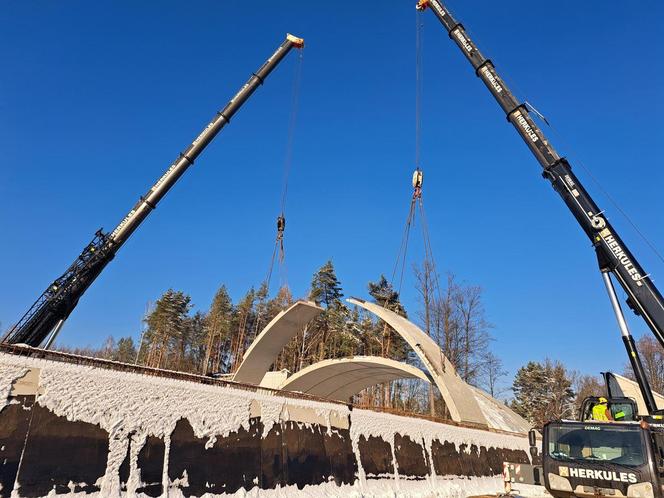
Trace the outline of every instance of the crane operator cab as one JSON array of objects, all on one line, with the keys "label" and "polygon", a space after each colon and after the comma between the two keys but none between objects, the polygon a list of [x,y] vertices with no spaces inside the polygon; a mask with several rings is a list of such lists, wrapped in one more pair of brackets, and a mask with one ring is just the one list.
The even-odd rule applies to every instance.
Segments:
[{"label": "crane operator cab", "polygon": [[542,462],[544,479],[548,490],[556,498],[590,497],[662,498],[663,494],[662,485],[662,459],[654,442],[654,434],[647,423],[632,421],[620,423],[577,422],[564,420],[546,424],[543,431],[543,448]]},{"label": "crane operator cab", "polygon": [[589,397],[584,399],[579,416],[579,420],[605,422],[613,421],[618,422],[628,422],[637,420],[637,407],[636,403],[633,399],[624,397],[614,397],[610,398],[600,397]]}]

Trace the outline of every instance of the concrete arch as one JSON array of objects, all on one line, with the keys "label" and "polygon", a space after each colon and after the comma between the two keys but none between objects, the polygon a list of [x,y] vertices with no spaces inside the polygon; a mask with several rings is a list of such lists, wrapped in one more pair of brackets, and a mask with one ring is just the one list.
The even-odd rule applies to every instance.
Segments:
[{"label": "concrete arch", "polygon": [[454,421],[480,424],[486,426],[490,425],[483,413],[473,392],[467,384],[457,375],[453,366],[435,342],[417,326],[403,317],[379,305],[356,298],[351,298],[346,300],[372,313],[387,323],[405,340],[418,356],[429,372],[440,392]]},{"label": "concrete arch", "polygon": [[[401,378],[424,378],[435,382],[454,421],[470,423],[516,432],[526,432],[528,423],[507,407],[482,391],[467,384],[457,375],[453,366],[431,338],[410,321],[376,304],[352,297],[348,302],[363,308],[386,322],[404,339],[420,358],[430,376],[418,369],[389,359],[364,357],[324,361],[306,368],[286,380],[278,378],[280,373],[275,373],[274,386],[291,391],[300,391],[335,399],[345,399],[368,386]],[[312,302],[298,301],[275,317],[261,332],[248,349],[238,370],[233,377],[234,381],[260,385],[278,354],[292,337],[301,330],[323,310]]]},{"label": "concrete arch", "polygon": [[[638,414],[643,415],[647,415],[648,411],[642,394],[641,393],[638,383],[618,374],[608,372],[608,375],[606,374],[607,387],[611,396],[621,396],[633,398],[637,403]],[[653,392],[654,397],[657,408],[664,409],[664,396],[656,392]]]},{"label": "concrete arch", "polygon": [[429,376],[421,370],[408,364],[385,358],[369,356],[358,356],[353,358],[331,359],[317,362],[301,370],[292,376],[281,386],[282,390],[302,392],[336,400],[347,401],[350,397],[368,387],[381,383],[399,379],[416,378],[430,382]]},{"label": "concrete arch", "polygon": [[522,433],[526,433],[530,430],[531,426],[528,421],[517,414],[506,405],[493,397],[486,392],[473,386],[468,386],[472,391],[479,406],[483,414],[487,420],[488,426],[494,429],[498,429],[513,432]]},{"label": "concrete arch", "polygon": [[261,332],[252,343],[244,355],[243,360],[233,377],[234,381],[259,385],[277,356],[292,337],[300,331],[314,318],[324,310],[311,301],[297,301],[287,309],[279,313]]}]

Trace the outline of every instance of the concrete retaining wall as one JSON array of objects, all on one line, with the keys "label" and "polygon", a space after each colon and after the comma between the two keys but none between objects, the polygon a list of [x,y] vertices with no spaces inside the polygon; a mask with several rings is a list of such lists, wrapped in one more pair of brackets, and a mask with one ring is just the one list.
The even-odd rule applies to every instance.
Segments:
[{"label": "concrete retaining wall", "polygon": [[116,371],[108,368],[74,365],[62,362],[0,353],[0,497],[62,495],[133,496],[210,496],[252,493],[286,496],[348,496],[350,492],[367,496],[387,493],[408,496],[462,496],[500,491],[503,460],[528,463],[526,435],[513,435],[438,423],[426,420],[355,409],[342,404],[281,396],[265,390],[213,385]]}]

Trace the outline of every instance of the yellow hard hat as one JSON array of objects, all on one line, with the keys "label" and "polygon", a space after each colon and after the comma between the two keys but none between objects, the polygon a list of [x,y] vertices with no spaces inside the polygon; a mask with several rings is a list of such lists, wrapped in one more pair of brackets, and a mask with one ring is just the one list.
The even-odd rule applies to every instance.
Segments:
[{"label": "yellow hard hat", "polygon": [[599,399],[599,403],[602,404],[607,404],[608,402],[608,400],[604,397],[600,397]]}]

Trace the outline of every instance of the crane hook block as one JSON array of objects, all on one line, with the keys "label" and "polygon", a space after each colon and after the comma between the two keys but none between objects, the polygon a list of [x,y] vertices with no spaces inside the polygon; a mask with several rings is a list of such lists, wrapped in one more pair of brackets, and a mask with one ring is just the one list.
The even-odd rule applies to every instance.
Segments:
[{"label": "crane hook block", "polygon": [[430,0],[418,0],[418,2],[416,6],[416,10],[423,11],[428,7],[429,1]]},{"label": "crane hook block", "polygon": [[289,33],[287,33],[286,38],[297,48],[304,48],[304,39],[302,38],[297,37]]},{"label": "crane hook block", "polygon": [[417,189],[421,189],[423,181],[423,173],[420,169],[416,169],[413,174],[412,179],[412,184],[413,188]]}]

